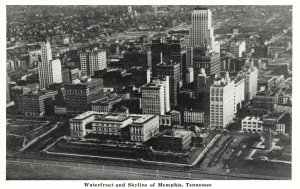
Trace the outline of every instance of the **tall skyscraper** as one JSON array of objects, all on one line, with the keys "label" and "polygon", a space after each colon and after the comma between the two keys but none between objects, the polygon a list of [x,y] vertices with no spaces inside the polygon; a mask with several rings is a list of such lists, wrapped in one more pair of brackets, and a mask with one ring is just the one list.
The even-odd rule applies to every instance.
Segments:
[{"label": "tall skyscraper", "polygon": [[98,49],[94,50],[86,50],[80,51],[80,60],[82,75],[85,76],[92,76],[94,75],[94,71],[106,69],[107,68],[106,57],[106,53],[105,51],[97,50]]},{"label": "tall skyscraper", "polygon": [[170,97],[170,103],[172,107],[177,106],[177,96],[179,92],[180,78],[180,63],[174,62],[170,61],[172,62],[165,63],[161,63],[157,65],[158,75],[159,78],[165,78],[165,76],[169,76],[170,84],[169,83],[169,87],[170,93],[169,91]]},{"label": "tall skyscraper", "polygon": [[258,76],[258,71],[256,67],[253,67],[249,68],[242,71],[237,75],[244,77],[245,79],[245,101],[247,101],[252,100],[254,96],[255,96],[257,92]]},{"label": "tall skyscraper", "polygon": [[214,48],[214,42],[213,29],[211,25],[212,19],[212,14],[209,8],[196,8],[192,13],[191,19],[192,27],[190,30],[190,34],[189,45],[190,47],[205,46],[209,46],[210,48]]},{"label": "tall skyscraper", "polygon": [[61,63],[59,59],[53,60],[52,59],[52,54],[50,44],[47,40],[46,42],[42,42],[41,47],[41,63],[40,61],[38,65],[39,77],[39,81],[40,87],[41,89],[45,89],[49,87],[50,84],[54,83],[58,83],[62,82]]},{"label": "tall skyscraper", "polygon": [[225,76],[225,78],[216,78],[213,85],[210,88],[210,124],[211,128],[222,129],[226,128],[233,119],[234,117],[234,81],[229,78],[229,76],[228,71]]}]

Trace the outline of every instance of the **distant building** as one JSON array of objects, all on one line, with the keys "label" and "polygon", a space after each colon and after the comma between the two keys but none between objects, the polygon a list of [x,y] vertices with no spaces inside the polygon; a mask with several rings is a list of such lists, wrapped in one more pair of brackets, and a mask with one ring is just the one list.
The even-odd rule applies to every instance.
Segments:
[{"label": "distant building", "polygon": [[130,68],[134,66],[141,67],[146,69],[151,67],[151,52],[145,51],[140,51],[142,52],[136,51],[130,52],[129,50],[129,52],[125,52],[124,55],[123,59],[121,61],[122,65],[123,63],[124,68]]},{"label": "distant building", "polygon": [[244,78],[240,76],[239,76],[234,79],[234,113],[237,113],[238,108],[241,108],[242,106],[243,101],[244,103],[245,97],[245,78]]},{"label": "distant building", "polygon": [[90,110],[90,103],[91,103],[96,100],[103,98],[103,81],[102,79],[94,78],[86,78],[86,80],[82,79],[81,81],[79,80],[74,80],[72,84],[65,84],[66,94],[66,98],[65,96],[67,110],[69,115],[77,115],[87,111]]},{"label": "distant building", "polygon": [[243,56],[243,53],[247,52],[246,51],[246,42],[244,41],[240,41],[238,42],[232,42],[230,48],[230,53],[234,55],[235,57],[239,58]]},{"label": "distant building", "polygon": [[222,129],[226,128],[231,122],[233,120],[234,116],[234,81],[229,78],[228,71],[225,76],[225,78],[217,78],[214,82],[214,83],[210,88],[210,124],[211,128]]},{"label": "distant building", "polygon": [[47,110],[47,108],[52,108],[47,103],[55,100],[55,96],[57,93],[57,91],[51,91],[47,90],[49,91],[33,91],[29,93],[22,95],[21,96],[17,98],[17,103],[18,111],[21,115],[22,114],[29,116],[44,116]]},{"label": "distant building", "polygon": [[259,77],[258,79],[257,86],[257,90],[266,91],[270,90],[274,85],[275,87],[276,78],[274,77],[267,77],[263,76],[265,77]]},{"label": "distant building", "polygon": [[151,74],[150,69],[148,68],[136,67],[132,67],[128,70],[129,76],[129,82],[127,83],[135,85],[137,87],[139,87],[150,82]]},{"label": "distant building", "polygon": [[62,72],[62,82],[65,83],[70,83],[68,84],[73,83],[71,82],[77,79],[81,79],[81,70],[77,68],[72,69],[70,68],[64,68]]},{"label": "distant building", "polygon": [[94,75],[94,71],[98,70],[102,70],[107,68],[106,57],[106,51],[96,50],[82,50],[84,51],[80,51],[80,60],[82,75],[85,76],[92,76]]},{"label": "distant building", "polygon": [[222,57],[221,58],[221,70],[224,71],[228,71],[230,73],[237,73],[243,70],[245,66],[245,61],[239,58],[235,58],[228,56],[224,56]]},{"label": "distant building", "polygon": [[169,76],[169,85],[170,103],[172,107],[178,106],[177,105],[177,96],[179,92],[180,82],[180,63],[172,62],[173,61],[166,63],[159,63],[157,66],[158,78],[164,78],[167,76]]},{"label": "distant building", "polygon": [[61,67],[61,63],[59,59],[53,60],[52,59],[52,54],[50,44],[47,40],[45,44],[45,42],[42,42],[41,47],[41,62],[39,62],[38,66],[39,76],[39,80],[40,88],[43,89],[48,88],[50,84],[54,83],[58,83],[62,82]]},{"label": "distant building", "polygon": [[151,63],[152,70],[152,74],[153,76],[157,76],[157,66],[159,63],[172,61],[177,63],[180,64],[180,78],[182,78],[182,69],[183,61],[186,61],[184,56],[183,49],[183,39],[179,39],[169,38],[165,39],[161,38],[156,39],[152,40],[151,51],[151,57],[152,65]]},{"label": "distant building", "polygon": [[191,143],[192,133],[193,132],[185,130],[177,129],[169,129],[171,130],[166,130],[160,134],[157,138],[157,145],[156,147],[158,150],[165,151],[181,152],[189,148]]},{"label": "distant building", "polygon": [[258,77],[258,71],[256,67],[251,67],[253,68],[246,69],[238,74],[245,78],[245,101],[247,101],[252,100],[256,93],[257,93]]},{"label": "distant building", "polygon": [[279,94],[268,91],[260,91],[254,96],[253,101],[253,107],[255,108],[267,110],[273,112],[275,109],[275,105],[277,104],[278,100],[278,95]]},{"label": "distant building", "polygon": [[267,46],[262,45],[264,46],[258,46],[254,47],[254,51],[253,56],[256,58],[268,58],[269,56],[269,47]]},{"label": "distant building", "polygon": [[212,76],[219,73],[221,69],[220,56],[220,54],[210,52],[205,48],[200,47],[194,49],[193,65],[194,71],[194,79],[195,87],[198,87],[196,86],[197,82],[197,78],[203,67],[207,76]]},{"label": "distant building", "polygon": [[191,17],[192,26],[190,32],[189,37],[190,35],[189,42],[189,46],[191,47],[204,46],[208,46],[213,49],[214,43],[213,29],[211,25],[212,23],[212,14],[210,10],[211,9],[203,8],[198,8],[193,10]]}]

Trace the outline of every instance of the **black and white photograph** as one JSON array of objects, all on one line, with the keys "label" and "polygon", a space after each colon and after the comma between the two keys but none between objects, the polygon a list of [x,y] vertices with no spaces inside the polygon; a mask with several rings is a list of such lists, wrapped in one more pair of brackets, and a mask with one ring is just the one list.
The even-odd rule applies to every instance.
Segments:
[{"label": "black and white photograph", "polygon": [[[169,3],[153,5],[143,1],[138,4],[92,4],[80,5],[40,4],[8,4],[2,6],[5,11],[5,31],[2,35],[6,50],[2,53],[7,62],[5,72],[6,78],[6,110],[2,121],[5,159],[1,160],[5,168],[5,180],[9,183],[16,181],[50,181],[65,180],[78,181],[89,180],[78,185],[83,188],[213,188],[213,180],[228,182],[235,180],[254,181],[271,180],[290,182],[295,179],[292,167],[297,158],[291,158],[297,143],[292,143],[292,137],[298,137],[293,132],[298,123],[292,124],[293,90],[293,47],[300,43],[294,41],[293,14],[295,10],[292,4],[272,4],[266,5],[254,4],[223,5],[182,2],[178,5]],[[110,180],[121,181],[119,185]],[[152,186],[148,181],[156,181]],[[257,188],[267,188],[266,184]]]}]

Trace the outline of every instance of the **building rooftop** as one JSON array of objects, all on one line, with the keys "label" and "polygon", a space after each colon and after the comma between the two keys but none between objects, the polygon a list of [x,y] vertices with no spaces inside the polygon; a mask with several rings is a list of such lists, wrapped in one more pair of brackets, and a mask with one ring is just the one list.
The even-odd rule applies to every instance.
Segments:
[{"label": "building rooftop", "polygon": [[144,123],[151,119],[155,117],[154,115],[137,114],[136,114],[131,114],[128,116],[133,118],[133,123],[140,124]]},{"label": "building rooftop", "polygon": [[181,129],[175,129],[177,130],[173,129],[170,129],[172,130],[168,130],[161,135],[163,137],[169,137],[182,138],[186,136],[186,135],[191,133],[191,131],[189,131]]},{"label": "building rooftop", "polygon": [[162,84],[156,83],[149,83],[144,85],[140,88],[153,88],[154,90],[154,88],[158,89],[162,87]]},{"label": "building rooftop", "polygon": [[260,117],[256,117],[249,116],[245,117],[242,121],[262,121]]},{"label": "building rooftop", "polygon": [[98,115],[103,115],[101,113],[93,111],[88,111],[86,112],[81,114],[74,118],[71,119],[76,120],[81,120],[87,118],[91,116]]},{"label": "building rooftop", "polygon": [[97,100],[93,101],[92,104],[95,105],[107,105],[114,104],[118,102],[122,101],[122,97],[117,96],[113,96],[111,97],[107,97]]},{"label": "building rooftop", "polygon": [[32,91],[28,93],[21,95],[22,96],[26,96],[37,97],[42,96],[48,93],[51,93],[56,92],[57,94],[57,91],[51,90],[38,90],[40,91],[34,90],[36,91]]},{"label": "building rooftop", "polygon": [[77,79],[73,80],[72,83],[73,84],[65,84],[68,85],[82,85],[83,86],[89,84],[91,82],[97,81],[98,80],[102,80],[99,78],[82,78],[81,80]]},{"label": "building rooftop", "polygon": [[262,96],[274,96],[277,94],[271,91],[258,91],[256,95],[253,97]]},{"label": "building rooftop", "polygon": [[95,118],[95,121],[101,121],[116,122],[122,122],[128,119],[132,119],[131,118],[124,114],[123,114],[113,113],[115,114],[111,114],[104,116],[99,116]]},{"label": "building rooftop", "polygon": [[281,117],[285,115],[285,112],[273,112],[271,113],[270,113],[266,116],[263,118],[271,119],[272,118],[276,118],[281,119]]}]

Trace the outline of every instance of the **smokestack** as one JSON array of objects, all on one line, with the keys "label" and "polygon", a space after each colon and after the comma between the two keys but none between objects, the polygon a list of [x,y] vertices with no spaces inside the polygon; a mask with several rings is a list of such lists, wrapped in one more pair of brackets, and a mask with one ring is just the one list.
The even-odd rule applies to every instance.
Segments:
[{"label": "smokestack", "polygon": [[163,60],[163,56],[161,51],[160,55],[161,61],[160,61],[162,64]]}]

